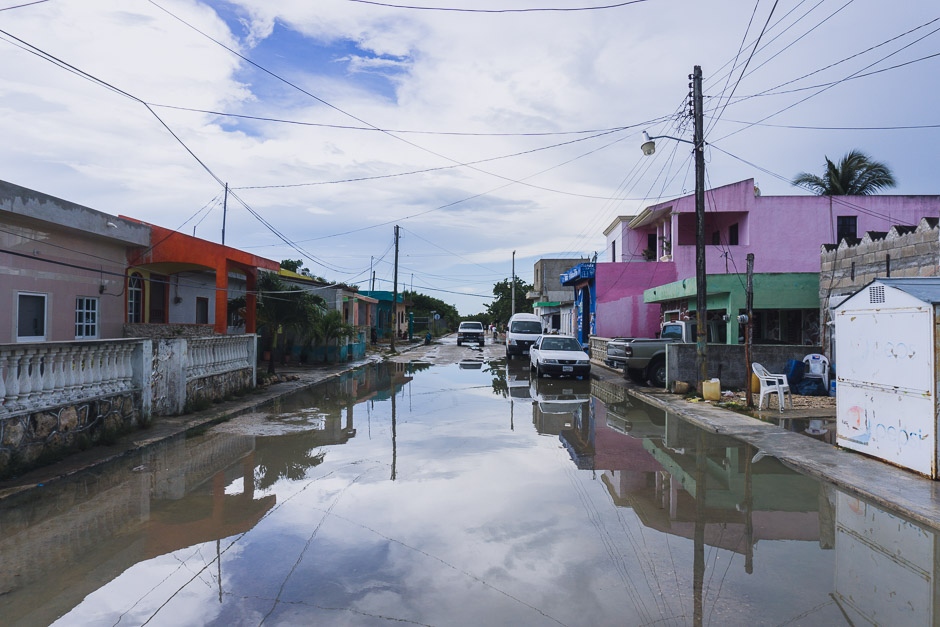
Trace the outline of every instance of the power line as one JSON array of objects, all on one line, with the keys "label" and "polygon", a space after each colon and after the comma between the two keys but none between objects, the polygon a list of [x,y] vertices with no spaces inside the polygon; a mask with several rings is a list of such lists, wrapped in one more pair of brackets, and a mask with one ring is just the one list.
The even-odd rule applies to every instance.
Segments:
[{"label": "power line", "polygon": [[[718,98],[719,105],[728,87],[731,78],[737,65],[738,59],[742,51],[749,32],[761,0],[756,0],[756,1],[737,52],[734,58],[731,71],[727,72],[725,84]],[[754,43],[751,54],[748,59],[749,62],[751,56],[753,56],[760,38],[758,38],[757,42]]]},{"label": "power line", "polygon": [[766,123],[728,119],[726,118],[722,121],[752,126],[759,126],[777,128],[808,130],[854,131],[889,131],[940,128],[940,124],[905,125],[887,126],[822,126],[800,125],[793,125]]},{"label": "power line", "polygon": [[17,5],[7,7],[3,8],[0,8],[0,11],[5,11],[35,5],[50,1],[48,0],[35,0],[35,1]]},{"label": "power line", "polygon": [[[408,140],[363,119],[331,103],[270,70],[186,21],[155,2],[155,0],[146,0],[151,4],[176,20],[268,75],[328,107],[376,130],[400,142],[456,164],[469,168],[475,171],[507,181],[524,185],[545,191],[586,198],[605,199],[601,197],[572,193],[527,183],[472,166]],[[646,0],[632,0],[632,2],[640,2]]]},{"label": "power line", "polygon": [[[857,76],[866,70],[912,46],[940,30],[940,26],[926,34],[860,69],[846,77],[826,86],[818,91],[779,110],[756,121],[759,123],[776,116],[822,93],[843,82]],[[720,141],[749,128],[749,125],[737,130],[723,136],[716,141]],[[930,56],[939,56],[939,53]]]},{"label": "power line", "polygon": [[[747,59],[741,72],[721,110],[719,112],[714,121],[713,126],[718,122],[728,104],[733,97],[736,90],[741,81],[744,77],[748,67],[756,51],[758,45],[763,36],[766,31],[773,14],[778,4],[779,0],[775,0],[765,23],[758,37],[750,54]],[[755,13],[757,8],[755,4]],[[851,3],[853,0],[849,0]]]},{"label": "power line", "polygon": [[470,13],[485,13],[489,14],[508,13],[549,12],[570,12],[604,10],[642,3],[649,0],[630,0],[613,4],[581,7],[541,7],[510,9],[479,9],[446,7],[403,5],[380,2],[373,0],[346,0],[350,2],[390,8],[416,10]]},{"label": "power line", "polygon": [[283,124],[347,130],[355,130],[371,132],[385,132],[405,134],[416,134],[448,136],[491,137],[529,137],[588,134],[622,130],[629,128],[624,126],[568,131],[518,132],[480,132],[423,130],[409,129],[376,128],[369,126],[359,126],[309,122],[280,118],[233,113],[189,107],[152,103],[150,105],[156,107],[226,117]]},{"label": "power line", "polygon": [[[811,89],[827,85],[827,83],[782,91],[775,91],[783,87],[802,80],[872,51],[928,26],[940,20],[940,16],[879,43],[798,77],[751,95],[741,97],[733,104],[737,104],[751,98],[762,96],[778,95]],[[866,73],[853,78],[868,76],[930,58],[924,57],[912,61],[882,69],[875,72]]]},{"label": "power line", "polygon": [[[235,187],[230,189],[259,189],[292,188],[365,181],[383,179],[432,172],[462,167],[529,154],[596,138],[630,128],[634,128],[647,125],[645,122],[618,129],[603,132],[590,136],[514,153],[451,165],[434,167],[389,174],[350,178],[337,180],[306,183],[245,186]],[[546,188],[541,189],[569,195],[586,196],[560,190],[553,190]],[[593,198],[597,197],[587,196]]]}]

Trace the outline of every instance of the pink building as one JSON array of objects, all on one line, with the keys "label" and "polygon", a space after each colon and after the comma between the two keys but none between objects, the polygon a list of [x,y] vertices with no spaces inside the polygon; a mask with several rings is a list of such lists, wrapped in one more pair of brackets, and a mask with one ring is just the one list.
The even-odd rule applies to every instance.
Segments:
[{"label": "pink building", "polygon": [[[821,245],[861,237],[867,232],[888,231],[894,224],[917,224],[922,217],[940,214],[940,196],[910,196],[888,195],[840,197],[802,196],[761,196],[752,179],[706,191],[706,264],[708,276],[745,273],[747,253],[755,254],[754,274],[819,273]],[[650,337],[657,332],[664,310],[682,305],[664,299],[689,298],[694,302],[695,259],[695,194],[647,207],[637,216],[620,216],[605,230],[609,262],[596,264],[595,290],[594,333],[603,337],[629,336]],[[765,293],[763,303],[772,309],[774,295]],[[738,335],[729,328],[729,341],[733,343]],[[709,301],[718,296],[709,284]]]}]

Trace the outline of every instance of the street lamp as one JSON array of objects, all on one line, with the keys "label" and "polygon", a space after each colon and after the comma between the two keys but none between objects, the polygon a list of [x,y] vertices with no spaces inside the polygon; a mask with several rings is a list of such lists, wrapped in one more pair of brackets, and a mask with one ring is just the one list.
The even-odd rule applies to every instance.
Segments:
[{"label": "street lamp", "polygon": [[644,155],[648,156],[655,153],[655,139],[664,138],[692,144],[695,158],[695,202],[696,224],[696,316],[697,320],[696,347],[696,370],[698,374],[697,389],[701,394],[703,382],[707,379],[707,317],[705,243],[704,215],[705,211],[704,188],[704,157],[702,75],[701,66],[695,65],[693,74],[688,77],[692,80],[693,95],[693,141],[664,135],[652,137],[644,130],[641,148]]}]

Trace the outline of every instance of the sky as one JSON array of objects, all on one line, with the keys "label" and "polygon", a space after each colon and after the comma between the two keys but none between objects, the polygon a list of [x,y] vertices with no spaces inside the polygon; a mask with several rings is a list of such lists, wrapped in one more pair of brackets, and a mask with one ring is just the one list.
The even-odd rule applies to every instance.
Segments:
[{"label": "sky", "polygon": [[[877,0],[646,0],[607,9],[595,0],[408,0],[408,9],[349,0],[49,0],[0,2],[0,179],[116,215],[124,215],[221,242],[223,185],[229,184],[225,243],[274,260],[302,258],[313,274],[367,288],[374,269],[377,289],[392,289],[394,224],[400,225],[399,283],[454,304],[465,316],[484,310],[495,282],[511,276],[513,253],[519,279],[532,282],[534,261],[545,257],[609,259],[603,231],[618,215],[634,215],[657,200],[693,193],[694,182],[689,145],[662,139],[651,158],[639,151],[641,131],[691,138],[688,75],[700,64],[704,78],[707,187],[754,178],[764,195],[806,194],[787,182],[801,171],[821,172],[825,160],[858,148],[893,168],[900,194],[938,194],[932,150],[940,135],[936,105],[940,47],[940,7],[925,0],[886,4]],[[469,12],[439,9],[590,9],[574,11]]]}]

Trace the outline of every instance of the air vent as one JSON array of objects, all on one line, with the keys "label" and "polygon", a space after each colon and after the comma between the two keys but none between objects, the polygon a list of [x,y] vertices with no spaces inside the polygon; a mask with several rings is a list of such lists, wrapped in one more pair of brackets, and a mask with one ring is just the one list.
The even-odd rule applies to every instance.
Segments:
[{"label": "air vent", "polygon": [[885,303],[885,297],[884,286],[873,286],[869,288],[870,304]]}]

